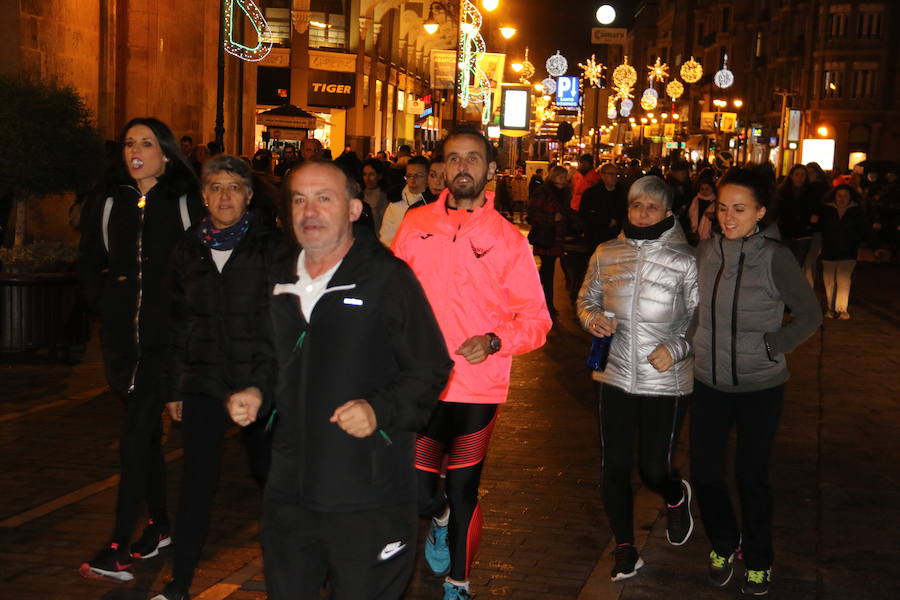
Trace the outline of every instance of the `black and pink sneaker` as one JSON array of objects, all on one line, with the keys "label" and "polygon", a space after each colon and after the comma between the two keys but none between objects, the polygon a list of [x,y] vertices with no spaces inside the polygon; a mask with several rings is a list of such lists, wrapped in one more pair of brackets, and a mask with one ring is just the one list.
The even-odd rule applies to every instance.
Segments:
[{"label": "black and pink sneaker", "polygon": [[89,562],[83,563],[79,569],[79,574],[84,577],[94,579],[113,580],[119,582],[127,582],[134,579],[133,574],[127,570],[132,567],[131,557],[127,553],[120,549],[118,543],[112,543],[107,547],[103,549]]},{"label": "black and pink sneaker", "polygon": [[162,527],[154,522],[153,520],[149,520],[140,538],[131,545],[131,556],[138,559],[148,559],[158,555],[160,549],[171,545],[172,541],[167,528]]}]

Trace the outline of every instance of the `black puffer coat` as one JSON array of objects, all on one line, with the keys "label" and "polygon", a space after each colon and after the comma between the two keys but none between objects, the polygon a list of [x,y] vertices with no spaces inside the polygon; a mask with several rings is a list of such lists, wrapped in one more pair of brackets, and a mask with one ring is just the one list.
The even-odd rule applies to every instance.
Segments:
[{"label": "black puffer coat", "polygon": [[191,224],[199,221],[205,213],[195,181],[175,179],[166,173],[147,194],[144,209],[137,207],[141,194],[132,182],[115,184],[108,194],[113,200],[107,227],[109,250],[104,246],[103,215],[106,197],[100,199],[85,220],[81,239],[78,272],[84,295],[91,309],[101,316],[101,337],[108,382],[114,390],[124,394],[139,380],[156,387],[163,372],[168,341],[169,297],[169,266],[173,248],[184,233],[179,197],[187,195],[187,207]]},{"label": "black puffer coat", "polygon": [[172,259],[172,278],[171,347],[165,385],[167,401],[183,400],[185,395],[202,394],[224,399],[232,392],[255,386],[263,390],[270,388],[274,376],[272,363],[269,359],[268,302],[270,288],[267,284],[268,269],[281,248],[282,238],[274,228],[262,219],[253,219],[247,232],[235,248],[220,273],[214,263],[210,249],[201,244],[194,227],[181,240],[176,247]]}]

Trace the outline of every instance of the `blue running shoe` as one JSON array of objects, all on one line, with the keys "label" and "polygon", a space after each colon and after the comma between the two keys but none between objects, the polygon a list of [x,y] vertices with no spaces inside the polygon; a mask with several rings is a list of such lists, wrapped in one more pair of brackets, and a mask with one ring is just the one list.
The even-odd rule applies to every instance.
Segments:
[{"label": "blue running shoe", "polygon": [[439,526],[433,518],[432,524],[425,542],[425,555],[426,561],[431,571],[437,576],[443,576],[449,573],[451,564],[451,560],[448,542],[448,526]]},{"label": "blue running shoe", "polygon": [[443,600],[471,600],[475,597],[465,588],[445,581],[443,585],[444,594],[443,596]]}]

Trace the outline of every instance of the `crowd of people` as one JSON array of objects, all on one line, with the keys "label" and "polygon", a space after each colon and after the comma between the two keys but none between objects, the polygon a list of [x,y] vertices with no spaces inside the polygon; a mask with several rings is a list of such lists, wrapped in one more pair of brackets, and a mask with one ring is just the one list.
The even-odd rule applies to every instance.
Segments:
[{"label": "crowd of people", "polygon": [[[849,282],[861,243],[881,247],[856,188],[843,182],[833,187],[820,169],[799,165],[778,188],[763,168],[692,172],[686,163],[674,162],[665,178],[582,157],[574,174],[556,164],[529,188],[528,237],[498,209],[488,183],[498,175],[495,147],[478,129],[458,128],[429,158],[402,147],[395,163],[377,155],[362,161],[348,147],[332,161],[317,139],[304,140],[299,152],[287,145],[278,160],[266,148],[247,159],[215,151],[202,158],[157,119],[139,117],[126,124],[104,192],[85,211],[78,269],[87,302],[100,319],[106,375],[126,408],[120,443],[121,478],[110,541],[79,569],[83,576],[130,582],[136,561],[152,559],[174,544],[172,578],[154,600],[187,600],[207,534],[225,434],[232,421],[242,427],[251,474],[264,492],[260,533],[268,597],[319,599],[323,585],[337,599],[400,598],[415,567],[417,517],[429,519],[423,560],[443,582],[443,600],[471,599],[469,579],[483,524],[478,489],[493,430],[508,394],[512,357],[542,347],[558,315],[553,290],[557,258],[580,324],[594,339],[608,341],[608,358],[590,368],[596,387],[602,447],[602,497],[616,543],[611,580],[628,579],[644,564],[634,541],[632,473],[635,439],[640,476],[666,506],[668,541],[682,546],[695,530],[691,506],[695,496],[709,541],[709,583],[722,588],[732,579],[736,559],[744,562],[743,594],[766,595],[774,561],[768,467],[789,376],[785,357],[818,328],[823,314],[811,284],[821,254],[828,316],[848,319]],[[173,524],[169,516],[161,442],[162,411],[181,424],[184,453],[182,485]],[[692,418],[690,478],[682,477],[672,460],[688,406]],[[726,486],[726,445],[732,428],[737,432],[735,476],[742,510],[737,517]],[[145,509],[148,518],[139,537],[134,535]]]}]

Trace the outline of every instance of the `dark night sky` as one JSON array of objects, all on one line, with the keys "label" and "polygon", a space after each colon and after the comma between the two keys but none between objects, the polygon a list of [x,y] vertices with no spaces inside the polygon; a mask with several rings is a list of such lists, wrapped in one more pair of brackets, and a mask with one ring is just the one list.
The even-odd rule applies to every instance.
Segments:
[{"label": "dark night sky", "polygon": [[[480,0],[473,0],[485,16],[486,25],[490,22],[496,27],[509,23],[518,28],[518,34],[507,43],[508,63],[524,59],[525,45],[529,47],[529,57],[536,69],[535,82],[548,76],[544,65],[547,58],[558,50],[568,59],[570,76],[581,73],[576,64],[589,58],[592,52],[590,40],[591,27],[599,26],[595,16],[597,8],[603,4],[612,4],[617,11],[617,19],[610,27],[629,27],[637,0],[500,0],[499,8],[493,13],[487,13],[481,9]],[[496,33],[494,45],[488,44],[488,50],[502,51],[502,38]],[[507,70],[507,79],[513,75]]]}]

